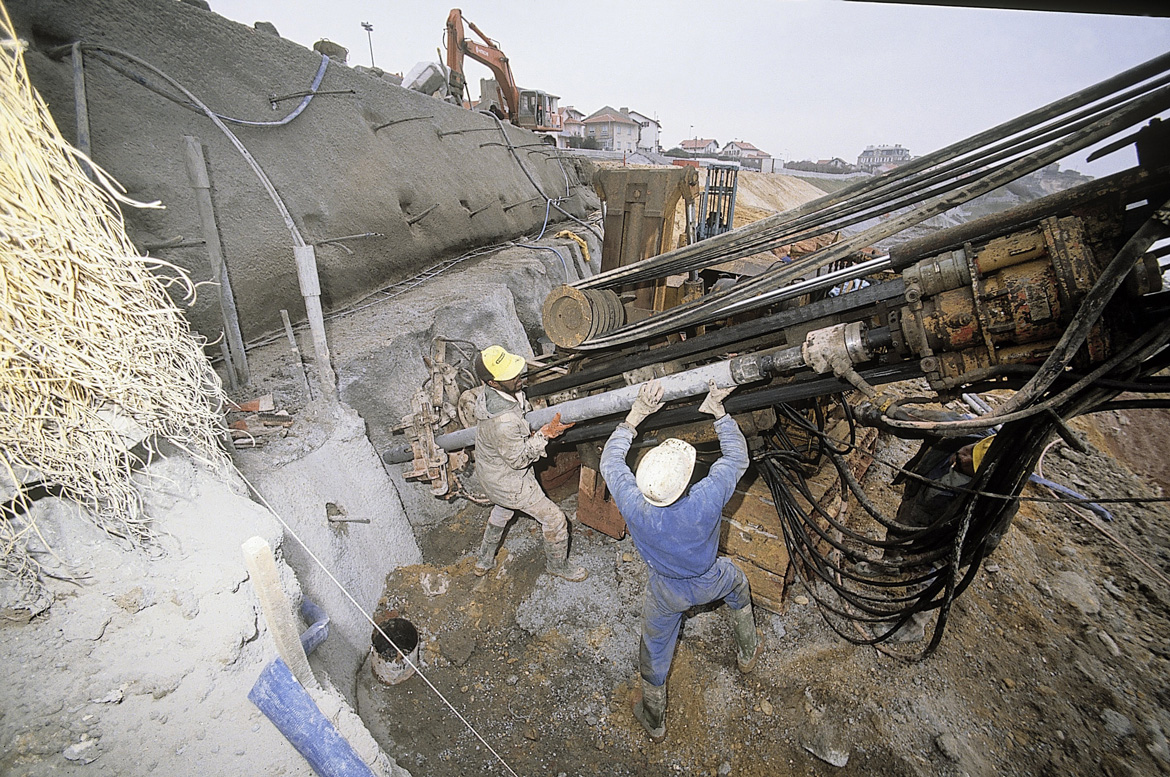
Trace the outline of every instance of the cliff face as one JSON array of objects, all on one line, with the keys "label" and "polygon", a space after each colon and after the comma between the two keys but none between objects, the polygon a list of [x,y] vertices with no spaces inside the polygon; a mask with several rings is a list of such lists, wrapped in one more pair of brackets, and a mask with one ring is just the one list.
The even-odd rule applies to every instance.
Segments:
[{"label": "cliff face", "polygon": [[[171,78],[219,115],[257,122],[278,122],[294,110],[313,83],[322,62],[320,54],[266,32],[248,28],[193,5],[172,0],[15,0],[7,4],[19,35],[29,43],[26,59],[33,82],[48,104],[67,139],[77,137],[72,58],[52,50],[79,41],[85,45],[85,79],[93,159],[120,181],[134,199],[162,201],[165,210],[126,210],[128,231],[138,246],[161,259],[185,267],[197,281],[213,280],[194,191],[185,161],[186,135],[198,138],[205,152],[214,208],[245,339],[279,328],[282,307],[296,319],[303,317],[290,229],[257,175],[226,135],[167,80]],[[541,227],[546,217],[546,198],[565,198],[559,206],[578,217],[597,204],[578,161],[554,157],[536,135],[400,87],[383,78],[329,61],[315,97],[294,120],[280,126],[227,125],[269,178],[306,244],[355,235],[376,235],[316,247],[323,305],[328,309],[399,280],[469,247],[501,241]],[[223,327],[215,290],[206,286],[189,314],[194,328],[215,340]],[[124,52],[163,72],[164,76],[115,52]]]}]

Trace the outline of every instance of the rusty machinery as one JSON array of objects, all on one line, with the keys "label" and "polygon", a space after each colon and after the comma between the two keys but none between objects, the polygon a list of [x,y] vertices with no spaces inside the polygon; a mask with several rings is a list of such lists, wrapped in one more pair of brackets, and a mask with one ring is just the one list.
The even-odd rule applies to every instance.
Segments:
[{"label": "rusty machinery", "polygon": [[700,200],[699,212],[696,224],[696,239],[703,240],[730,231],[733,227],[739,168],[737,164],[712,164],[707,167],[706,184]]},{"label": "rusty machinery", "polygon": [[436,436],[443,432],[466,427],[473,417],[460,402],[464,387],[476,381],[468,366],[477,351],[471,344],[437,338],[432,345],[432,355],[422,357],[431,376],[411,398],[411,411],[391,431],[405,434],[409,455],[402,460],[411,464],[403,473],[403,479],[425,481],[430,485],[431,495],[449,500],[459,497],[482,503],[484,498],[465,491],[460,476],[470,462],[468,452],[459,449],[445,450],[435,443]]},{"label": "rusty machinery", "polygon": [[[1170,107],[1169,54],[1012,121],[802,207],[697,243],[607,268],[602,273],[553,292],[544,306],[549,336],[569,353],[559,374],[532,374],[528,395],[544,405],[528,418],[535,430],[555,412],[578,424],[561,439],[586,451],[607,436],[633,401],[638,383],[654,375],[667,387],[668,406],[648,420],[645,439],[652,442],[702,418],[695,409],[708,381],[744,385],[724,403],[751,432],[756,473],[767,487],[759,500],[775,508],[770,528],[755,528],[779,541],[834,628],[852,641],[879,642],[922,613],[938,612],[925,655],[939,643],[951,605],[1011,523],[1024,484],[1050,435],[1067,433],[1064,418],[1118,405],[1119,391],[1162,392],[1170,325],[1159,265],[1170,230],[1169,133],[1153,116]],[[859,429],[865,424],[952,448],[1003,424],[973,484],[931,525],[890,540],[901,527],[874,507],[857,485]],[[874,257],[863,250],[932,216],[1135,126],[1138,167],[1003,212],[893,246],[888,256]],[[809,237],[851,227],[883,213],[889,218],[800,259],[645,315],[629,316],[640,288]],[[942,401],[974,389],[1011,392],[990,418],[962,418],[884,385],[923,378]],[[827,462],[841,484],[837,499],[859,503],[865,531],[825,506],[829,493],[808,476],[816,462]],[[473,428],[435,436],[435,446],[452,451],[472,444]],[[569,299],[579,312],[548,320]],[[828,289],[861,279],[848,293],[828,295]],[[385,453],[388,462],[405,460],[405,448]],[[837,428],[824,411],[836,405]],[[844,402],[843,391],[865,400]]]}]

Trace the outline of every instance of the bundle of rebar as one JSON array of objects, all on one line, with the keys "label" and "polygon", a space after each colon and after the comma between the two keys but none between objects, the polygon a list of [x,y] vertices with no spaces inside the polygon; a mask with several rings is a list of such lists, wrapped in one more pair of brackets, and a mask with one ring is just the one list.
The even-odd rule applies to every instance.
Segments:
[{"label": "bundle of rebar", "polygon": [[28,590],[36,589],[40,568],[28,542],[38,532],[26,497],[33,483],[80,503],[100,527],[135,544],[147,540],[153,533],[131,476],[163,438],[206,460],[222,461],[218,438],[223,395],[220,382],[168,291],[193,300],[195,286],[181,270],[138,254],[126,234],[116,200],[130,203],[109,176],[63,139],[46,106],[29,81],[23,58],[24,44],[16,38],[6,11],[0,7],[0,362],[0,480],[10,481],[0,517],[0,566]]},{"label": "bundle of rebar", "polygon": [[789,263],[780,264],[755,277],[629,325],[593,337],[576,347],[582,350],[604,349],[666,334],[774,303],[782,288],[833,263],[851,258],[861,249],[1115,135],[1170,108],[1170,53],[957,143],[802,206],[703,241],[624,267],[617,268],[573,284],[577,289],[608,288],[695,271],[890,214],[897,214],[840,242]]}]

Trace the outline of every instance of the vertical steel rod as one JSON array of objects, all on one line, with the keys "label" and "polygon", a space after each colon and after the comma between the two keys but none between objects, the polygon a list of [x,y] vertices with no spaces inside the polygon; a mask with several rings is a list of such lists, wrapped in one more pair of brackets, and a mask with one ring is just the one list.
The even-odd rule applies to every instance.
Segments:
[{"label": "vertical steel rod", "polygon": [[[91,158],[91,143],[83,56],[80,41],[72,45],[72,59],[76,125],[76,146],[87,158]],[[93,179],[94,175],[89,164],[83,161],[82,166],[87,176]]]},{"label": "vertical steel rod", "polygon": [[211,198],[209,177],[201,142],[193,136],[184,136],[186,144],[186,159],[188,174],[195,192],[201,224],[211,266],[211,275],[218,283],[219,301],[231,358],[229,364],[241,386],[249,383],[249,370],[233,292],[227,266],[222,251],[221,239]]},{"label": "vertical steel rod", "polygon": [[284,328],[289,344],[291,355],[294,360],[297,370],[301,376],[303,381],[307,396],[311,401],[312,397],[311,384],[305,368],[301,352],[295,337],[288,312],[285,308],[280,310],[281,315]]}]

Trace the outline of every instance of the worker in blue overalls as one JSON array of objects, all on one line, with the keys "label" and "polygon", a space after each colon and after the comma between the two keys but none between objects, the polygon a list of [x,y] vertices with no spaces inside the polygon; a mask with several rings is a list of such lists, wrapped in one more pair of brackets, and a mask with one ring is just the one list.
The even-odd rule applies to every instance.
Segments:
[{"label": "worker in blue overalls", "polygon": [[713,381],[699,411],[715,416],[714,423],[722,453],[705,478],[690,486],[696,455],[695,449],[683,440],[668,439],[645,455],[634,475],[625,461],[639,423],[662,406],[663,387],[653,380],[643,385],[626,419],[612,432],[601,455],[600,470],[639,552],[650,568],[643,606],[640,651],[641,699],[635,702],[633,714],[656,742],[665,736],[666,681],[684,612],[692,607],[720,600],[726,601],[738,650],[737,663],[743,673],[753,671],[762,647],[753,616],[748,580],[742,570],[726,558],[717,557],[722,512],[749,463],[746,441],[735,420],[726,413],[721,402],[734,388],[719,389]]}]

